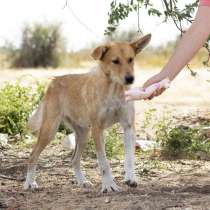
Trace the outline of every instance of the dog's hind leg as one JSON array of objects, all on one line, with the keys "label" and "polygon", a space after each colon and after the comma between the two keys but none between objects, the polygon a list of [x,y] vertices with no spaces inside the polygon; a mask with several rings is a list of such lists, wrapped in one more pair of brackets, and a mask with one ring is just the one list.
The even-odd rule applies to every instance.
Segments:
[{"label": "dog's hind leg", "polygon": [[115,191],[119,191],[120,189],[114,181],[111,171],[109,163],[107,159],[106,160],[105,146],[103,136],[103,130],[96,127],[92,129],[92,134],[94,138],[96,146],[96,151],[98,162],[102,177],[102,192],[108,192]]},{"label": "dog's hind leg", "polygon": [[35,174],[38,158],[40,154],[54,136],[56,132],[61,121],[61,115],[59,111],[54,109],[56,104],[49,104],[51,105],[45,107],[44,115],[43,116],[42,125],[40,130],[38,139],[37,143],[33,149],[33,150],[29,159],[27,173],[26,180],[24,184],[24,189],[32,188],[38,188],[38,186],[35,180]]},{"label": "dog's hind leg", "polygon": [[85,148],[88,135],[89,130],[88,128],[84,128],[77,126],[73,126],[74,130],[76,135],[75,134],[75,139],[76,145],[74,153],[72,159],[72,165],[74,169],[75,174],[77,183],[82,186],[87,187],[91,186],[92,185],[91,182],[87,181],[81,170],[80,165],[81,156],[84,149]]},{"label": "dog's hind leg", "polygon": [[38,133],[40,129],[42,122],[43,114],[44,102],[41,102],[37,109],[33,111],[33,112],[28,121],[27,126],[30,130],[30,131],[34,133]]}]

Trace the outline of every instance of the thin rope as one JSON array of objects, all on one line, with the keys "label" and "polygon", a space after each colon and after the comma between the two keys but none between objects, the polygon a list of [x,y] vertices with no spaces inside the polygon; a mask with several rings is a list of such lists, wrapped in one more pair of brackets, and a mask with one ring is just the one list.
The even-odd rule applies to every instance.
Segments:
[{"label": "thin rope", "polygon": [[100,36],[96,33],[88,26],[83,22],[85,21],[83,21],[79,18],[71,7],[70,8],[69,2],[70,1],[66,0],[65,4],[63,8],[63,9],[68,8],[73,16],[77,21],[78,23],[84,27],[87,31],[93,35],[98,39],[100,39]]}]

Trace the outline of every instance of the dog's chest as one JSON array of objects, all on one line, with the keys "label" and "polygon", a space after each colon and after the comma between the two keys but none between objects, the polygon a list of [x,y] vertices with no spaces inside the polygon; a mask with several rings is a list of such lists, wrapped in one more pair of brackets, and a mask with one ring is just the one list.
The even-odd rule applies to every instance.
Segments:
[{"label": "dog's chest", "polygon": [[102,122],[102,124],[106,127],[108,127],[117,122],[119,122],[120,117],[122,113],[122,108],[125,104],[125,101],[122,99],[117,98],[113,98],[106,101],[100,112],[100,118]]}]

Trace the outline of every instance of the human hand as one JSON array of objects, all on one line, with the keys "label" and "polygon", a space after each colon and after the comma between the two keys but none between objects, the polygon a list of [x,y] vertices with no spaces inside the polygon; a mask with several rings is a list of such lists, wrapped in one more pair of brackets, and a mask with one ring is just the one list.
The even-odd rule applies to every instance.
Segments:
[{"label": "human hand", "polygon": [[126,91],[125,92],[125,100],[128,101],[135,100],[139,100],[144,99],[145,95],[145,92],[143,88],[139,87],[135,87],[130,89]]},{"label": "human hand", "polygon": [[[154,76],[149,79],[144,83],[143,88],[146,88],[150,86],[163,80],[165,78],[161,75],[159,74],[161,73],[158,74]],[[151,99],[160,95],[165,91],[167,87],[163,86],[158,87],[148,98],[144,99],[146,100],[151,100]]]},{"label": "human hand", "polygon": [[159,82],[156,82],[150,85],[145,88],[142,88],[138,87],[132,88],[126,91],[125,92],[125,100],[128,101],[134,100],[149,99],[154,93],[159,91],[160,90],[168,88],[170,85],[170,80],[167,78],[164,79]]}]

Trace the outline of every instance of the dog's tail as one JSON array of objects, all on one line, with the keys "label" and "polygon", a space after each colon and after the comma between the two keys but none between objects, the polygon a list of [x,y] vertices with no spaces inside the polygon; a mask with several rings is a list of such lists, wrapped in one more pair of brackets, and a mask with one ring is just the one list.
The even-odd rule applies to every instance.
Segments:
[{"label": "dog's tail", "polygon": [[41,127],[43,116],[44,102],[41,102],[37,109],[33,111],[31,116],[30,117],[28,121],[27,126],[31,131],[32,133],[36,133],[36,135],[39,131]]}]

